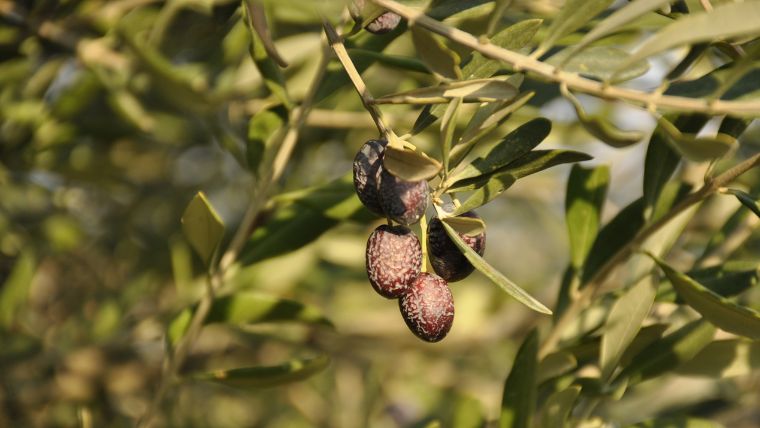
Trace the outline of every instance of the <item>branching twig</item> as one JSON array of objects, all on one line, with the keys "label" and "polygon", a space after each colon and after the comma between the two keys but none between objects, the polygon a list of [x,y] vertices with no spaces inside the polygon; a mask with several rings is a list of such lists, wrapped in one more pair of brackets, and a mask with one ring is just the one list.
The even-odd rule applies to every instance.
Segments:
[{"label": "branching twig", "polygon": [[760,116],[760,100],[710,100],[657,94],[609,85],[585,78],[575,73],[560,70],[551,65],[533,58],[494,45],[471,34],[449,26],[427,16],[423,12],[416,10],[392,0],[370,0],[379,6],[394,12],[406,19],[410,25],[419,25],[462,45],[470,48],[489,58],[510,64],[515,71],[525,71],[537,77],[559,83],[565,83],[570,89],[602,98],[622,100],[644,107],[651,106],[670,111],[683,111],[716,115],[730,114],[736,116]]}]

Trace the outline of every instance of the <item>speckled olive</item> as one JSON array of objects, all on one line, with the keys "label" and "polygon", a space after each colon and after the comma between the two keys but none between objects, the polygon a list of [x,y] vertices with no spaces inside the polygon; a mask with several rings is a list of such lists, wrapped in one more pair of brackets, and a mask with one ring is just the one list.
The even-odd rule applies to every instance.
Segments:
[{"label": "speckled olive", "polygon": [[405,293],[399,300],[399,306],[404,320],[411,331],[420,339],[430,342],[436,342],[442,340],[448,333],[453,323],[454,317],[454,305],[453,298],[446,281],[437,275],[429,273],[420,273],[409,285]]},{"label": "speckled olive", "polygon": [[375,19],[365,26],[365,29],[371,33],[379,35],[387,33],[395,29],[401,21],[401,17],[398,14],[388,11],[379,16]]},{"label": "speckled olive", "polygon": [[380,178],[378,186],[380,204],[386,216],[397,222],[406,225],[416,224],[424,214],[430,200],[429,190],[427,181],[423,180],[417,181],[406,181],[391,174],[387,170],[383,169],[380,173]]},{"label": "speckled olive", "polygon": [[408,285],[420,272],[422,260],[422,254],[420,241],[410,229],[404,226],[399,226],[380,225],[369,237],[366,250],[366,268],[369,280],[376,292],[387,298],[397,298],[405,292]]},{"label": "speckled olive", "polygon": [[[461,280],[465,278],[471,274],[474,268],[447,234],[440,219],[434,218],[429,222],[427,233],[428,252],[430,262],[435,272],[444,279],[449,282],[453,282]],[[463,234],[459,234],[463,241],[478,254],[482,256],[485,252],[486,238],[485,231],[475,236],[470,236]],[[461,217],[480,218],[476,213],[470,211],[460,215]]]},{"label": "speckled olive", "polygon": [[382,169],[382,160],[387,140],[368,140],[361,148],[354,158],[353,167],[353,181],[356,193],[362,203],[372,212],[380,216],[385,216],[379,200],[378,187],[378,183],[379,175]]}]

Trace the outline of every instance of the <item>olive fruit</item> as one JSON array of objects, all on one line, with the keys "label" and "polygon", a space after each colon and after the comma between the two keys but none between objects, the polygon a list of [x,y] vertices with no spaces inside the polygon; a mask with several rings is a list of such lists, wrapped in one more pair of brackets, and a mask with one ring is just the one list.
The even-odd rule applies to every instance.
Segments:
[{"label": "olive fruit", "polygon": [[425,180],[415,181],[407,181],[393,175],[384,169],[381,169],[378,186],[380,204],[386,216],[395,221],[405,225],[409,225],[417,223],[424,214],[430,201],[430,197],[428,185]]},{"label": "olive fruit", "polygon": [[[447,234],[441,221],[439,218],[433,218],[428,225],[427,236],[428,251],[430,262],[435,272],[444,279],[449,282],[453,282],[461,280],[471,274],[474,268]],[[465,243],[477,253],[482,256],[484,254],[486,241],[486,236],[485,231],[475,236],[470,236],[460,233],[459,235]],[[470,211],[460,215],[461,217],[480,218],[475,212]]]},{"label": "olive fruit", "polygon": [[378,187],[378,180],[382,167],[382,160],[387,140],[368,140],[361,148],[354,158],[353,167],[353,181],[356,193],[360,200],[369,210],[378,215],[385,216],[379,200]]},{"label": "olive fruit", "polygon": [[371,33],[378,35],[387,33],[395,29],[401,21],[401,17],[397,14],[393,12],[387,11],[376,18],[365,26],[365,29]]},{"label": "olive fruit", "polygon": [[369,280],[376,292],[387,298],[397,298],[404,294],[408,285],[420,272],[422,260],[422,253],[420,241],[410,229],[400,225],[396,226],[382,225],[375,229],[368,239],[366,250],[366,268]]},{"label": "olive fruit", "polygon": [[450,330],[454,317],[454,307],[453,298],[446,281],[437,275],[429,273],[420,273],[408,286],[406,291],[399,300],[399,306],[404,320],[411,331],[420,339],[430,342],[436,342],[442,340]]}]

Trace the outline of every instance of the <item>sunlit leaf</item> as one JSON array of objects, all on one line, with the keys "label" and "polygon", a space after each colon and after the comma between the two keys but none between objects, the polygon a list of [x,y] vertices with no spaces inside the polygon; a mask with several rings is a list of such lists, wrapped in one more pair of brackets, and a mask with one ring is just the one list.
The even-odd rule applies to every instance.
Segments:
[{"label": "sunlit leaf", "polygon": [[650,255],[665,273],[670,280],[675,290],[684,301],[711,322],[723,330],[754,339],[760,339],[760,313],[746,307],[737,304],[715,293],[684,274],[677,271],[658,258]]},{"label": "sunlit leaf", "polygon": [[[706,268],[697,269],[686,272],[686,275],[698,282],[710,290],[723,297],[731,297],[739,294],[757,285],[760,281],[760,268],[755,262],[749,261],[744,262],[736,261],[729,261],[717,265]],[[684,303],[683,299],[677,295],[676,291],[672,287],[668,281],[665,285],[663,283],[657,297],[657,301],[672,301],[678,303]]]},{"label": "sunlit leaf", "polygon": [[730,150],[738,145],[736,138],[725,134],[719,133],[714,137],[700,137],[693,134],[682,133],[674,124],[664,117],[658,118],[658,127],[656,131],[662,132],[675,149],[683,156],[691,160],[698,162],[711,160],[723,156]]},{"label": "sunlit leaf", "polygon": [[541,421],[540,426],[544,428],[551,428],[567,426],[567,421],[573,408],[575,402],[579,395],[582,387],[578,385],[572,385],[563,390],[557,391],[548,397],[542,408]]},{"label": "sunlit leaf", "polygon": [[10,327],[19,311],[23,309],[24,305],[28,298],[31,284],[34,275],[37,262],[33,254],[29,251],[24,251],[18,256],[12,269],[0,288],[0,325],[4,327]]},{"label": "sunlit leaf", "polygon": [[549,134],[551,130],[551,122],[543,118],[537,118],[522,125],[510,133],[494,146],[483,156],[479,157],[468,164],[464,164],[452,171],[446,182],[454,183],[479,176],[488,174],[505,166],[529,152],[544,140]]},{"label": "sunlit leaf", "polygon": [[740,339],[713,341],[691,360],[678,367],[676,371],[680,376],[707,377],[718,379],[748,375],[760,369],[760,342]]},{"label": "sunlit leaf", "polygon": [[538,376],[537,383],[540,384],[555,377],[560,376],[576,368],[579,363],[573,354],[567,351],[561,350],[546,356],[540,361],[538,369]]},{"label": "sunlit leaf", "polygon": [[702,320],[696,320],[685,325],[646,347],[635,356],[631,358],[631,362],[616,378],[616,383],[628,378],[632,384],[657,376],[674,369],[681,364],[692,359],[698,353],[712,340],[716,330],[713,325]]},{"label": "sunlit leaf", "polygon": [[440,41],[433,36],[431,32],[420,28],[416,26],[412,26],[411,31],[412,35],[412,39],[418,55],[427,66],[430,71],[444,78],[455,80],[462,79],[462,71],[459,67],[459,56],[453,51],[448,48]]},{"label": "sunlit leaf", "polygon": [[317,357],[304,359],[295,359],[283,364],[274,366],[247,367],[221,370],[217,370],[206,373],[191,375],[195,379],[215,382],[238,389],[254,389],[272,387],[304,380],[325,369],[330,364],[330,359],[325,354]]},{"label": "sunlit leaf", "polygon": [[630,54],[623,50],[612,46],[595,46],[587,49],[569,59],[572,47],[559,52],[546,60],[550,65],[561,66],[562,70],[601,80],[607,80],[615,76],[615,82],[622,82],[642,76],[649,70],[649,65],[644,59],[632,64],[622,72],[615,74],[618,66],[629,58]]},{"label": "sunlit leaf", "polygon": [[538,363],[537,359],[538,349],[538,332],[534,329],[529,334],[519,348],[509,375],[504,385],[499,423],[500,428],[531,428],[531,422],[536,405],[537,395],[537,375]]},{"label": "sunlit leaf", "polygon": [[456,98],[462,98],[463,102],[492,102],[502,100],[510,100],[518,94],[518,90],[504,78],[494,78],[459,81],[428,87],[420,88],[381,97],[374,100],[375,104],[446,104]]},{"label": "sunlit leaf", "polygon": [[257,172],[274,140],[278,132],[284,124],[283,118],[274,112],[269,110],[262,110],[254,115],[249,121],[246,145],[246,155],[248,166],[253,172]]},{"label": "sunlit leaf", "polygon": [[611,309],[605,325],[601,343],[599,360],[602,373],[602,379],[608,379],[615,369],[624,351],[638,333],[649,312],[655,297],[657,288],[653,283],[651,276],[646,276],[616,300]]},{"label": "sunlit leaf", "polygon": [[567,0],[558,15],[554,17],[548,31],[546,36],[539,46],[538,52],[545,52],[555,44],[557,40],[575,31],[583,26],[597,15],[608,8],[613,0]]},{"label": "sunlit leaf", "polygon": [[519,302],[536,311],[547,314],[551,314],[550,310],[490,265],[476,252],[465,243],[454,228],[443,221],[444,229],[455,244],[473,266]]},{"label": "sunlit leaf", "polygon": [[716,5],[712,11],[695,11],[678,19],[658,32],[637,49],[629,59],[619,66],[619,70],[623,70],[640,60],[669,49],[683,45],[760,33],[760,27],[757,26],[757,22],[760,18],[760,2],[752,1],[737,3],[725,3]]},{"label": "sunlit leaf", "polygon": [[577,116],[583,127],[593,136],[611,147],[620,148],[626,147],[639,142],[644,138],[644,134],[637,131],[630,131],[622,130],[618,128],[606,118],[601,116],[592,116],[588,115],[579,100],[563,85],[561,90],[566,99],[570,101],[574,108]]},{"label": "sunlit leaf", "polygon": [[204,263],[209,266],[211,259],[222,239],[224,232],[224,224],[216,212],[207,199],[203,192],[198,192],[194,197],[185,210],[181,219],[183,231],[189,242]]},{"label": "sunlit leaf", "polygon": [[566,222],[570,241],[571,263],[577,270],[581,268],[593,244],[600,226],[602,210],[606,197],[610,176],[609,167],[601,166],[594,168],[585,168],[579,165],[573,165],[568,182],[565,203]]},{"label": "sunlit leaf", "polygon": [[449,171],[450,159],[450,153],[452,145],[454,132],[456,128],[459,108],[462,102],[462,98],[455,98],[450,102],[441,122],[441,140],[443,167],[445,171]]},{"label": "sunlit leaf", "polygon": [[458,216],[456,217],[443,217],[441,220],[450,226],[460,234],[470,236],[476,236],[485,232],[485,224],[482,219],[478,218]]},{"label": "sunlit leaf", "polygon": [[705,419],[682,416],[682,417],[659,418],[629,426],[626,428],[724,428],[724,425],[717,422]]}]

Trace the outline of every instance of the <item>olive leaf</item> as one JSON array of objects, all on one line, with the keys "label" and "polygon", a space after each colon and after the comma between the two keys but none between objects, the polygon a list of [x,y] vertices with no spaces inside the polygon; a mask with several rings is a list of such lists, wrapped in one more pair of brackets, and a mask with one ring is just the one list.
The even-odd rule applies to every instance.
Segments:
[{"label": "olive leaf", "polygon": [[580,28],[597,15],[609,7],[613,0],[568,0],[564,4],[558,15],[554,17],[545,37],[534,54],[534,56],[539,56],[550,49],[559,39],[571,33]]},{"label": "olive leaf", "polygon": [[504,385],[499,423],[500,428],[531,428],[531,422],[536,405],[537,395],[537,385],[536,381],[538,365],[538,332],[534,329],[527,336],[518,350],[514,363]]},{"label": "olive leaf", "polygon": [[[333,327],[332,323],[318,308],[295,301],[253,292],[239,292],[232,294],[215,298],[208,315],[204,320],[204,325],[219,323],[234,325],[241,325],[270,322],[298,322]],[[171,345],[178,343],[189,327],[194,313],[197,309],[197,305],[185,309],[174,318],[167,329],[167,339]]]},{"label": "olive leaf", "polygon": [[460,234],[470,236],[477,236],[485,232],[485,224],[482,219],[469,217],[455,216],[457,217],[442,217],[441,220],[450,226]]},{"label": "olive leaf", "polygon": [[14,265],[0,287],[0,326],[5,327],[10,327],[13,323],[15,316],[22,310],[29,295],[29,291],[36,269],[37,264],[36,257],[29,249],[25,249],[16,259]]},{"label": "olive leaf", "polygon": [[546,60],[548,64],[559,66],[565,71],[572,72],[600,80],[608,80],[615,76],[615,83],[631,80],[644,75],[649,69],[649,65],[644,59],[632,64],[623,71],[615,74],[620,64],[628,59],[630,54],[623,50],[612,46],[594,46],[570,57],[573,51],[571,47],[556,53]]},{"label": "olive leaf", "polygon": [[726,134],[719,133],[714,137],[698,137],[692,134],[687,134],[683,133],[672,123],[666,118],[662,116],[658,118],[658,126],[656,130],[664,133],[668,140],[681,155],[693,161],[699,162],[711,160],[723,156],[730,150],[738,145],[736,138]]},{"label": "olive leaf", "polygon": [[502,100],[510,100],[518,94],[517,88],[507,81],[507,78],[497,77],[485,79],[478,79],[459,81],[428,87],[420,88],[381,97],[374,100],[374,104],[448,104],[452,99],[461,98],[465,103],[482,102],[492,102]]},{"label": "olive leaf", "polygon": [[328,367],[331,359],[325,355],[310,358],[294,359],[282,364],[273,366],[243,367],[239,368],[214,370],[209,372],[192,374],[191,377],[198,380],[209,381],[240,389],[254,388],[254,389],[271,387],[304,380]]},{"label": "olive leaf", "polygon": [[729,188],[722,192],[724,193],[734,195],[739,201],[743,205],[747,208],[751,210],[754,214],[760,217],[760,202],[750,195],[738,189]]},{"label": "olive leaf", "polygon": [[675,290],[685,302],[712,323],[723,330],[753,339],[760,339],[760,313],[747,307],[741,306],[715,293],[684,274],[677,271],[656,256],[648,254],[659,266],[670,280]]},{"label": "olive leaf", "polygon": [[519,302],[532,309],[538,312],[546,314],[552,314],[550,310],[518,286],[511,281],[485,261],[482,257],[465,243],[454,228],[445,222],[442,222],[445,230],[454,243],[473,266]]},{"label": "olive leaf", "polygon": [[441,122],[441,140],[443,167],[445,172],[449,170],[450,158],[450,154],[454,132],[456,128],[456,125],[458,112],[462,102],[462,98],[455,98],[450,102]]},{"label": "olive leaf", "polygon": [[223,237],[225,227],[222,221],[208,200],[203,192],[198,192],[187,206],[181,218],[183,231],[189,242],[206,266],[209,266],[212,258]]},{"label": "olive leaf", "polygon": [[404,180],[411,181],[427,180],[434,177],[440,172],[442,167],[441,163],[420,152],[406,148],[397,148],[389,144],[385,150],[383,158],[383,167],[392,174]]},{"label": "olive leaf", "polygon": [[436,39],[430,32],[413,25],[411,28],[412,39],[418,55],[426,65],[430,71],[439,76],[446,79],[457,80],[462,79],[462,71],[459,67],[460,58],[456,53],[445,46],[442,42]]},{"label": "olive leaf", "polygon": [[563,350],[561,350],[545,356],[539,363],[537,383],[540,384],[548,380],[562,375],[574,369],[578,366],[578,362],[575,356],[570,352]]},{"label": "olive leaf", "polygon": [[567,89],[566,85],[561,85],[561,91],[563,95],[572,105],[576,112],[577,117],[585,129],[593,136],[612,147],[619,148],[623,148],[637,143],[644,138],[644,133],[637,131],[627,131],[619,129],[605,118],[600,116],[588,116],[579,100]]},{"label": "olive leaf", "polygon": [[565,389],[554,392],[547,398],[542,408],[541,421],[540,427],[545,428],[551,428],[567,426],[567,421],[573,408],[574,404],[580,393],[581,389],[581,385],[571,385]]},{"label": "olive leaf", "polygon": [[678,367],[675,371],[678,375],[697,377],[707,377],[719,379],[748,375],[760,369],[760,342],[743,339],[718,340],[709,344],[691,360]]},{"label": "olive leaf", "polygon": [[603,166],[588,169],[576,164],[572,168],[568,181],[565,204],[566,220],[570,244],[571,264],[577,270],[581,269],[596,238],[600,225],[603,206],[606,198],[610,177],[609,167]]}]

